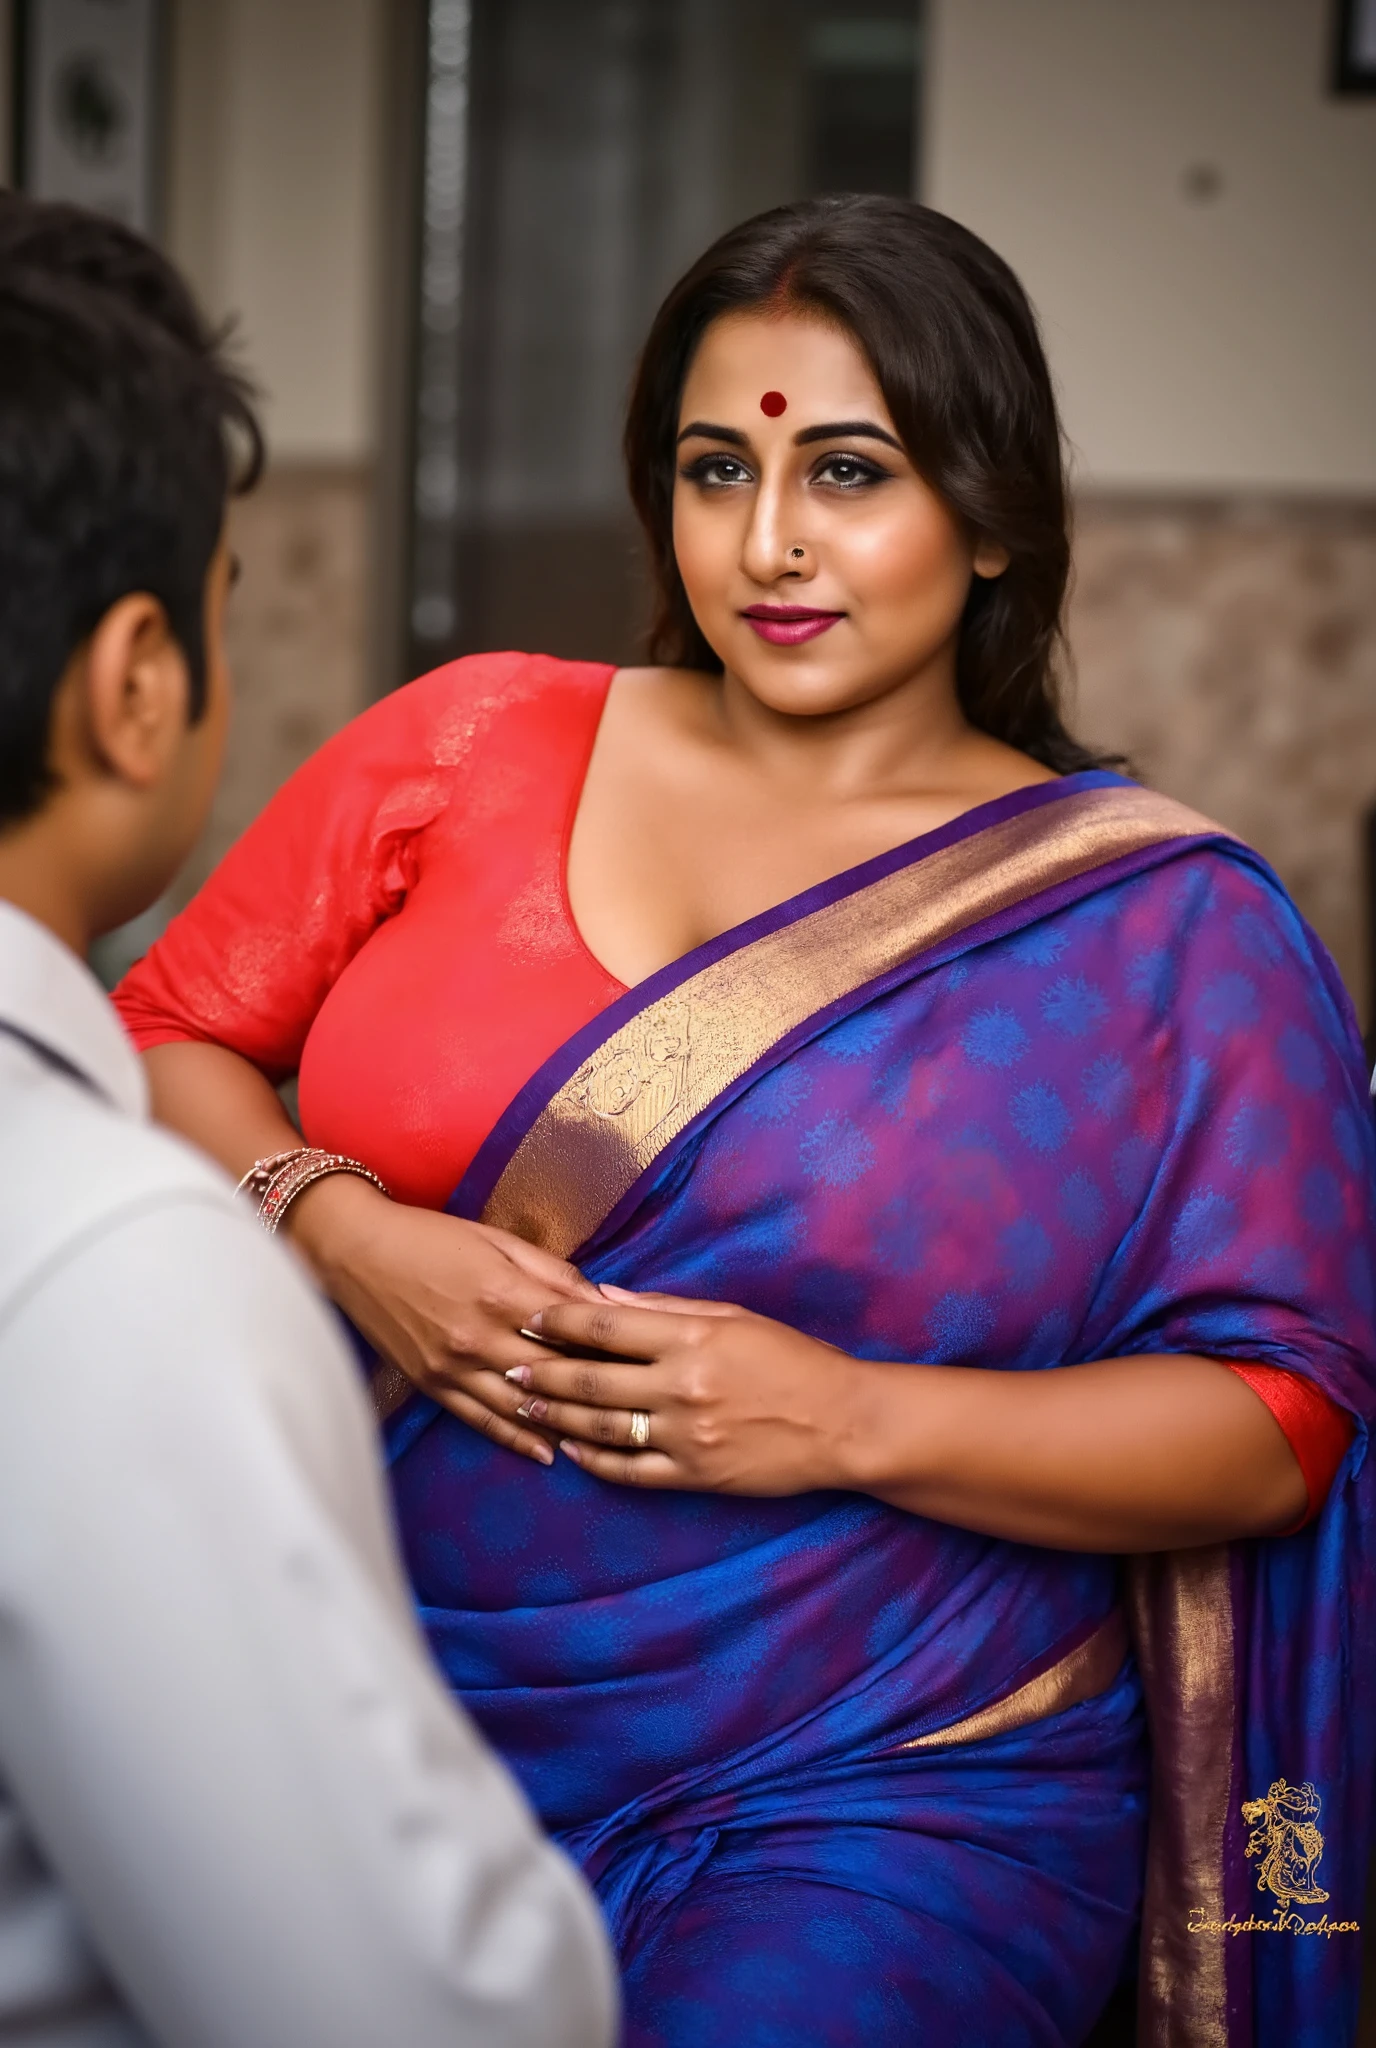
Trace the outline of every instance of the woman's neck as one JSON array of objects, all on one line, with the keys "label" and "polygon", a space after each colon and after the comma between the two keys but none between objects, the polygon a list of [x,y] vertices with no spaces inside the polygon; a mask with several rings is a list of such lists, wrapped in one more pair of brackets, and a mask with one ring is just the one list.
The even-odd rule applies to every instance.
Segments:
[{"label": "woman's neck", "polygon": [[827,711],[801,713],[769,705],[730,671],[712,679],[700,697],[703,739],[725,749],[747,770],[780,787],[836,803],[921,792],[954,791],[989,774],[992,756],[1010,752],[969,724],[957,700],[953,647],[948,656],[868,700]]}]

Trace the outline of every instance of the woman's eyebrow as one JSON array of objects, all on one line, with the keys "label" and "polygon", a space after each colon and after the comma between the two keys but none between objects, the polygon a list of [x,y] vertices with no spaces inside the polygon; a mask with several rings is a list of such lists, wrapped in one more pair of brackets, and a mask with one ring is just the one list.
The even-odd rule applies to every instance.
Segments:
[{"label": "woman's eyebrow", "polygon": [[906,452],[896,438],[874,423],[863,420],[852,420],[818,425],[800,430],[794,436],[795,445],[800,446],[824,440],[847,438],[868,438],[883,442],[902,453]]},{"label": "woman's eyebrow", "polygon": [[678,435],[676,445],[689,438],[698,437],[721,441],[733,446],[749,447],[749,437],[739,430],[705,421],[698,420],[690,423]]}]

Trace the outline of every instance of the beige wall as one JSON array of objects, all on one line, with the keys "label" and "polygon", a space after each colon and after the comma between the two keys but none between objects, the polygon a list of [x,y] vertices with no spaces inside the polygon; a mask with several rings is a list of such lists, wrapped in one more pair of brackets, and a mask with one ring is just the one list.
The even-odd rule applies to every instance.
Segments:
[{"label": "beige wall", "polygon": [[177,0],[172,24],[167,244],[213,312],[238,317],[245,354],[263,388],[265,418],[278,463],[358,462],[372,456],[375,440],[376,245],[381,139],[380,59],[386,0]]},{"label": "beige wall", "polygon": [[[387,26],[387,0],[170,0],[165,241],[212,313],[238,320],[243,352],[263,388],[264,412],[277,462],[358,464],[375,452],[378,198],[381,184],[381,62]],[[9,164],[11,0],[0,0],[0,167]]]},{"label": "beige wall", "polygon": [[231,606],[229,635],[237,698],[226,769],[206,835],[179,881],[174,900],[184,899],[287,775],[371,698],[370,474],[377,446],[382,70],[387,0],[177,0],[172,18],[167,243],[210,311],[237,320],[243,358],[262,389],[270,468],[254,496],[235,508],[232,531],[244,574]]},{"label": "beige wall", "polygon": [[[1333,0],[931,0],[925,196],[984,235],[1018,270],[1040,309],[1082,471],[1093,484],[1178,489],[1274,488],[1360,493],[1376,488],[1376,99],[1332,99],[1325,90]],[[1213,173],[1221,180],[1216,196],[1190,196]]]}]

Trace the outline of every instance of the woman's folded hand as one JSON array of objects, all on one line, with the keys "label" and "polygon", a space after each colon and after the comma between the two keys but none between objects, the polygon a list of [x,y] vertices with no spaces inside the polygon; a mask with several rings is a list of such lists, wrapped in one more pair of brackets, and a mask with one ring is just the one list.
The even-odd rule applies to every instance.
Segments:
[{"label": "woman's folded hand", "polygon": [[574,1267],[500,1230],[392,1202],[356,1176],[338,1175],[314,1184],[294,1203],[289,1230],[327,1291],[382,1357],[394,1362],[419,1389],[490,1439],[547,1465],[553,1461],[550,1443],[540,1431],[515,1419],[524,1394],[502,1376],[507,1368],[548,1354],[519,1332],[533,1314],[553,1301],[596,1301],[601,1297]]},{"label": "woman's folded hand", "polygon": [[616,1483],[757,1495],[784,1495],[848,1484],[847,1444],[859,1429],[870,1369],[864,1362],[769,1319],[726,1304],[604,1289],[601,1302],[546,1305],[532,1327],[573,1356],[550,1352],[508,1368],[508,1376],[524,1395],[518,1415],[558,1436],[565,1454],[585,1470]]}]

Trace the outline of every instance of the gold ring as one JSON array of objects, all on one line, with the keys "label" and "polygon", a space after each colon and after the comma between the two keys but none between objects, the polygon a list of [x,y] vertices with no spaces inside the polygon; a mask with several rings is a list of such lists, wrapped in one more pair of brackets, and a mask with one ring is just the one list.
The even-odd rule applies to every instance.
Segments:
[{"label": "gold ring", "polygon": [[633,1410],[630,1417],[630,1443],[634,1448],[642,1450],[648,1446],[650,1439],[650,1428],[651,1418],[647,1411]]}]

